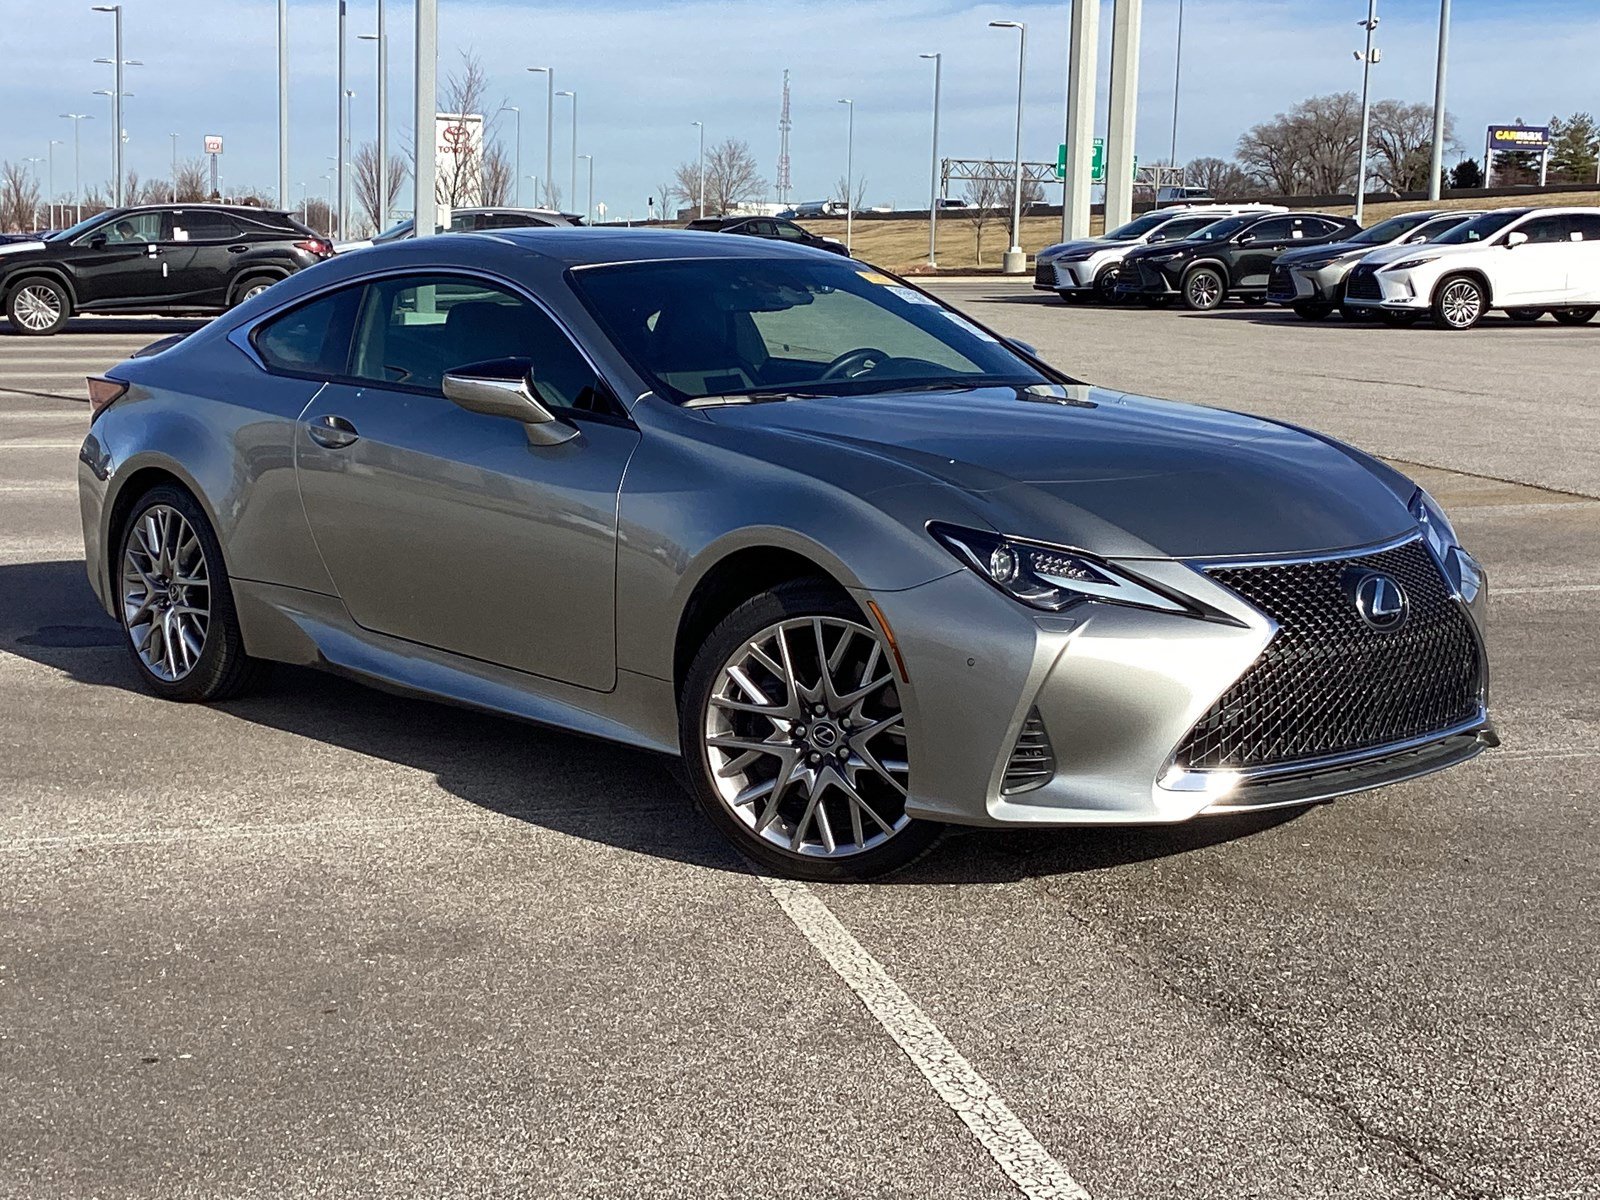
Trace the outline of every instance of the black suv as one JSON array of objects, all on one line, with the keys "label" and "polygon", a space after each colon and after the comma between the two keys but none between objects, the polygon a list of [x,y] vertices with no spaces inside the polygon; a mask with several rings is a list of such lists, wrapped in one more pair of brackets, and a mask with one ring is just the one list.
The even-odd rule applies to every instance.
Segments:
[{"label": "black suv", "polygon": [[848,255],[848,251],[842,243],[814,234],[800,226],[782,219],[763,217],[719,217],[695,219],[686,228],[692,231],[713,231],[780,240],[794,244],[811,246],[842,255]]},{"label": "black suv", "polygon": [[1214,309],[1231,295],[1260,301],[1266,294],[1272,261],[1284,251],[1348,238],[1362,228],[1350,219],[1322,213],[1294,212],[1245,215],[1219,220],[1186,240],[1141,247],[1126,255],[1116,294],[1157,302],[1176,294],[1188,308],[1203,311]]},{"label": "black suv", "polygon": [[56,333],[74,313],[217,313],[253,296],[280,279],[332,255],[332,245],[285,212],[242,206],[183,204],[124,208],[97,214],[26,249],[14,249],[0,256],[0,302],[16,333],[38,336]]}]

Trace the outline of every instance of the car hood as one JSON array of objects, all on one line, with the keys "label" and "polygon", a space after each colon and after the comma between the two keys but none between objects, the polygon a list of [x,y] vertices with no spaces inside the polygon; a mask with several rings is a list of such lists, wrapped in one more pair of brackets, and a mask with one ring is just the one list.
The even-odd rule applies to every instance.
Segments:
[{"label": "car hood", "polygon": [[1055,244],[1039,252],[1038,259],[1052,259],[1067,254],[1082,251],[1091,251],[1122,243],[1101,237],[1091,237]]},{"label": "car hood", "polygon": [[39,240],[28,240],[15,242],[0,243],[0,256],[22,252],[46,249],[46,243]]},{"label": "car hood", "polygon": [[1088,400],[1040,400],[1012,387],[947,392],[806,398],[702,409],[712,422],[747,433],[743,451],[771,460],[781,457],[803,469],[806,455],[779,454],[770,439],[806,444],[822,456],[848,449],[880,460],[886,489],[906,481],[891,465],[938,481],[959,492],[968,510],[999,531],[1073,546],[1104,557],[1202,557],[1296,554],[1371,544],[1413,528],[1406,506],[1410,487],[1402,476],[1352,448],[1292,426],[1231,412],[1092,389],[1071,388]]},{"label": "car hood", "polygon": [[1483,243],[1476,243],[1465,245],[1440,245],[1429,243],[1410,243],[1406,244],[1393,244],[1375,248],[1359,261],[1368,264],[1384,264],[1422,255],[1430,256],[1438,254],[1446,254],[1456,251],[1475,249]]},{"label": "car hood", "polygon": [[1275,261],[1280,264],[1289,265],[1316,259],[1331,259],[1373,248],[1364,245],[1345,242],[1330,242],[1288,250],[1279,255]]}]

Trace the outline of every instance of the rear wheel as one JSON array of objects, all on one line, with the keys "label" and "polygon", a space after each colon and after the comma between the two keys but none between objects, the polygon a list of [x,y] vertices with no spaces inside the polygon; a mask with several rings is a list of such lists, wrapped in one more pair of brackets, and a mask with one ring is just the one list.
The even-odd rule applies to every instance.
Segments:
[{"label": "rear wheel", "polygon": [[1210,311],[1216,309],[1226,297],[1226,285],[1220,273],[1210,267],[1199,267],[1191,271],[1185,279],[1182,294],[1185,306],[1194,311]]},{"label": "rear wheel", "polygon": [[1444,279],[1437,292],[1432,307],[1434,324],[1443,330],[1462,331],[1472,328],[1481,320],[1487,306],[1487,298],[1482,284],[1472,277],[1459,275]]},{"label": "rear wheel", "polygon": [[253,275],[241,279],[234,287],[232,304],[237,305],[249,300],[260,294],[277,281],[277,277],[269,275]]},{"label": "rear wheel", "polygon": [[1544,314],[1544,309],[1534,308],[1519,307],[1506,309],[1506,315],[1513,321],[1524,323],[1537,322]]},{"label": "rear wheel", "polygon": [[694,659],[680,704],[680,740],[690,791],[709,819],[744,853],[766,868],[794,877],[824,880],[864,879],[883,874],[915,860],[937,840],[942,827],[907,817],[907,736],[891,653],[848,596],[816,580],[782,584],[745,602],[718,625]]},{"label": "rear wheel", "polygon": [[22,280],[13,287],[7,299],[6,312],[13,327],[18,333],[29,336],[47,336],[58,332],[71,316],[71,301],[65,289],[57,280],[46,277],[30,277]]},{"label": "rear wheel", "polygon": [[1328,303],[1317,301],[1296,301],[1293,305],[1293,311],[1304,320],[1311,321],[1319,321],[1331,314],[1334,306]]},{"label": "rear wheel", "polygon": [[1564,325],[1578,325],[1586,323],[1593,319],[1600,310],[1595,307],[1576,307],[1553,310],[1553,315],[1556,321]]},{"label": "rear wheel", "polygon": [[138,499],[121,532],[114,582],[128,651],[145,686],[159,697],[181,701],[217,701],[240,693],[258,681],[267,664],[246,655],[220,547],[203,511],[193,497],[178,487],[162,484]]}]

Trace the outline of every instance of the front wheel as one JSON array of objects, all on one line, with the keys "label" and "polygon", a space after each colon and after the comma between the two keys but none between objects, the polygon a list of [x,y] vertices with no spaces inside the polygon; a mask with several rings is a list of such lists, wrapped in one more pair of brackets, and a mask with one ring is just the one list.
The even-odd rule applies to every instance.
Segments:
[{"label": "front wheel", "polygon": [[1293,305],[1293,311],[1301,318],[1308,321],[1320,321],[1327,317],[1333,310],[1333,305],[1318,301],[1296,301]]},{"label": "front wheel", "polygon": [[1432,306],[1434,324],[1441,329],[1459,331],[1470,329],[1479,323],[1486,308],[1486,296],[1482,285],[1469,276],[1455,276],[1446,279],[1439,288]]},{"label": "front wheel", "polygon": [[1120,298],[1117,293],[1117,289],[1121,274],[1120,268],[1113,266],[1106,266],[1096,276],[1094,282],[1094,296],[1099,303],[1110,305],[1120,303]]},{"label": "front wheel", "polygon": [[892,654],[849,597],[815,580],[782,584],[745,602],[717,626],[694,659],[680,704],[680,741],[689,790],[714,825],[748,857],[779,874],[814,880],[849,880],[876,877],[919,858],[937,840],[942,827],[906,816],[909,771],[907,737]]},{"label": "front wheel", "polygon": [[1565,325],[1580,325],[1588,322],[1593,319],[1600,310],[1595,307],[1574,307],[1553,310],[1554,319],[1559,323]]},{"label": "front wheel", "polygon": [[6,313],[13,327],[18,333],[29,336],[47,336],[57,332],[65,325],[71,314],[70,298],[62,285],[49,277],[32,277],[21,280],[10,292],[6,305]]},{"label": "front wheel", "polygon": [[1195,311],[1210,311],[1216,309],[1226,297],[1226,286],[1220,274],[1212,268],[1202,267],[1192,270],[1185,279],[1182,294],[1185,307]]}]

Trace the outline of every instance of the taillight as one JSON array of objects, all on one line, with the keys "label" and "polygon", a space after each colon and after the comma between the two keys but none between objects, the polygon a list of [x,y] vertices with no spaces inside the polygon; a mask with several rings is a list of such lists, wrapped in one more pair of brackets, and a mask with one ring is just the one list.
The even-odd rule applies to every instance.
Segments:
[{"label": "taillight", "polygon": [[333,255],[333,248],[330,242],[320,239],[309,239],[294,243],[296,248],[321,257],[327,257]]},{"label": "taillight", "polygon": [[126,393],[129,385],[125,382],[103,377],[88,377],[87,382],[91,415],[91,423],[101,412]]}]

